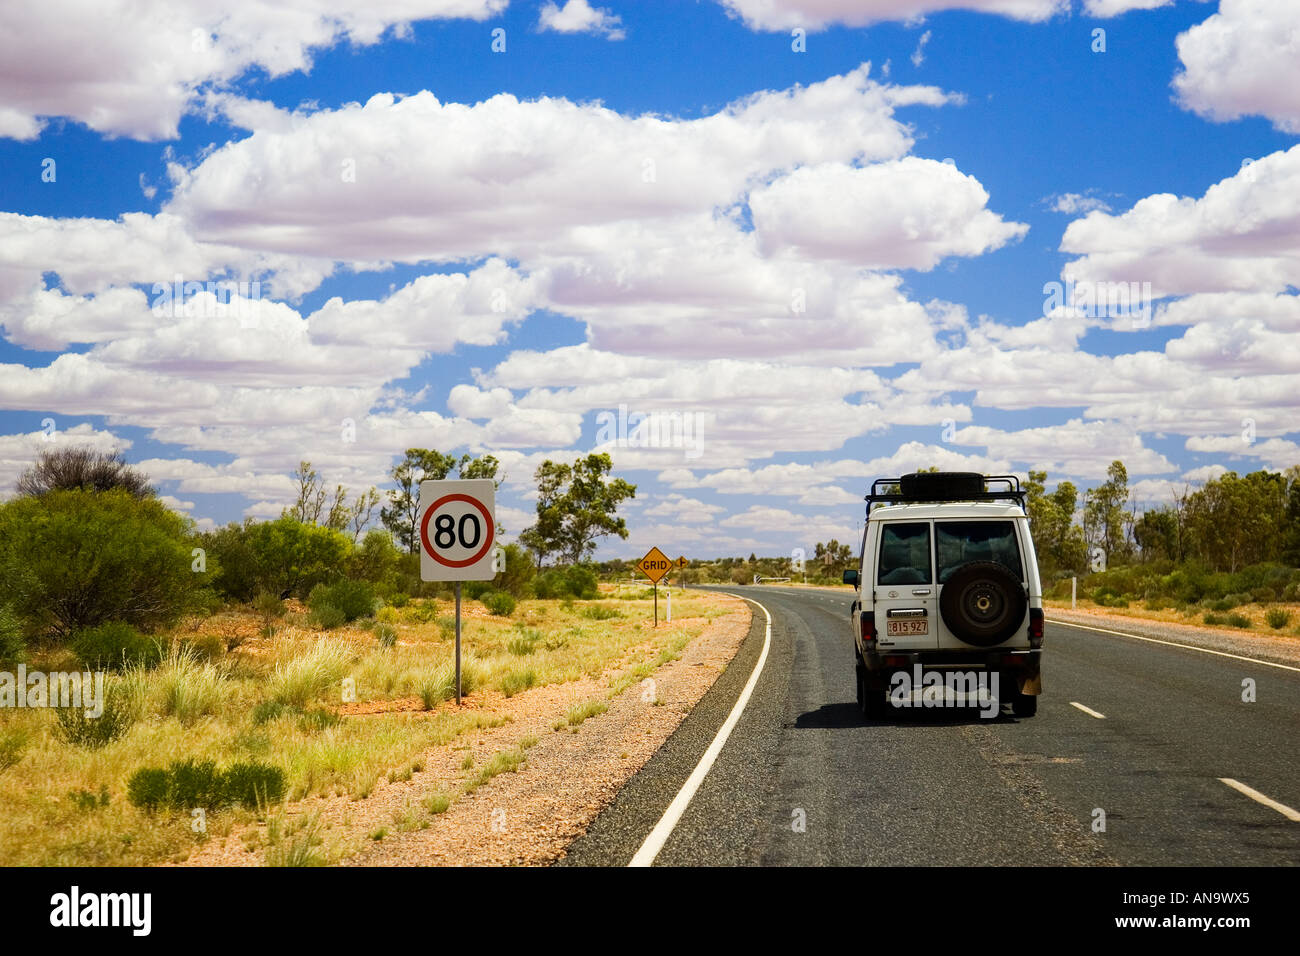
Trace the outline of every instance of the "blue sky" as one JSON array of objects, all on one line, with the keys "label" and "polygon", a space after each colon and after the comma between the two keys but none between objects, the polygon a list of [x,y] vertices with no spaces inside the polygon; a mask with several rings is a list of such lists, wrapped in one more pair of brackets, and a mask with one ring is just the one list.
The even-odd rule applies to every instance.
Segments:
[{"label": "blue sky", "polygon": [[[292,494],[289,472],[301,458],[354,490],[380,484],[405,446],[497,454],[508,473],[498,516],[516,534],[529,521],[531,472],[543,458],[573,457],[598,445],[602,412],[649,416],[665,439],[605,446],[639,494],[627,511],[632,537],[602,545],[600,556],[638,555],[652,544],[687,554],[778,553],[854,533],[871,478],[927,465],[1022,473],[1034,467],[1087,488],[1119,457],[1144,503],[1223,471],[1300,465],[1294,416],[1300,376],[1300,93],[1300,12],[1258,0],[742,0],[630,3],[393,0],[354,8],[341,0],[314,0],[288,12],[242,0],[215,14],[201,3],[106,5],[57,0],[17,16],[0,47],[12,69],[0,82],[0,479],[5,491],[49,439],[120,449],[201,525],[277,514]],[[158,309],[157,290],[177,276],[188,282],[251,280],[242,320],[201,295],[181,314]],[[1045,285],[1066,279],[1140,307],[1045,306]],[[76,52],[94,36],[101,54],[88,64]]]}]

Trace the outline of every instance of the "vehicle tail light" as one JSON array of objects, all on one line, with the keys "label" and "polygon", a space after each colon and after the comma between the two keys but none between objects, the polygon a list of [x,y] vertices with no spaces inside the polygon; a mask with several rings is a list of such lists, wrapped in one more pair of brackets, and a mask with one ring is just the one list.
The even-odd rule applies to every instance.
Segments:
[{"label": "vehicle tail light", "polygon": [[1031,608],[1029,622],[1029,640],[1031,647],[1036,648],[1041,647],[1044,639],[1044,613],[1041,609]]},{"label": "vehicle tail light", "polygon": [[864,642],[875,642],[877,635],[874,619],[874,615],[870,613],[860,613],[859,617],[860,625],[860,633],[861,637]]}]

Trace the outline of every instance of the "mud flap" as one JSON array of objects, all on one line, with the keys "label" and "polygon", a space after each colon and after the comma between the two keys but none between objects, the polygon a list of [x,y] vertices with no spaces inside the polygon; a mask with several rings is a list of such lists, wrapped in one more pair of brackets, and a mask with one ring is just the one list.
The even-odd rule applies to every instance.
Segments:
[{"label": "mud flap", "polygon": [[1019,681],[1020,689],[1020,694],[1028,696],[1037,696],[1042,694],[1042,681],[1041,672],[1030,676],[1021,677]]}]

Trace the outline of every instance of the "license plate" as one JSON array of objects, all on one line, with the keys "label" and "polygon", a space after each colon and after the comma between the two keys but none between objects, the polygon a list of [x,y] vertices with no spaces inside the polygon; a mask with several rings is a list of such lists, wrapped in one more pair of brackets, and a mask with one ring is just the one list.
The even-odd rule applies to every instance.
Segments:
[{"label": "license plate", "polygon": [[928,620],[924,619],[902,620],[897,621],[891,620],[887,622],[887,635],[892,636],[921,636],[928,635]]}]

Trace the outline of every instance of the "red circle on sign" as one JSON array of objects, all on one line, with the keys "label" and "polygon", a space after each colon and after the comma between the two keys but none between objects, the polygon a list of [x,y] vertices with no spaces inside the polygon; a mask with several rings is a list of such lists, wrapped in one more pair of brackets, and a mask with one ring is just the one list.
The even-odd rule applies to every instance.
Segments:
[{"label": "red circle on sign", "polygon": [[[466,494],[455,493],[444,496],[433,503],[425,513],[420,525],[420,536],[424,548],[435,561],[447,567],[460,568],[471,566],[481,560],[490,550],[494,540],[494,520],[485,507],[478,499]],[[453,561],[440,557],[429,540],[427,534],[427,526],[430,519],[440,507],[450,501],[462,501],[473,505],[484,517],[487,529],[486,541],[480,550],[467,560]]]}]

